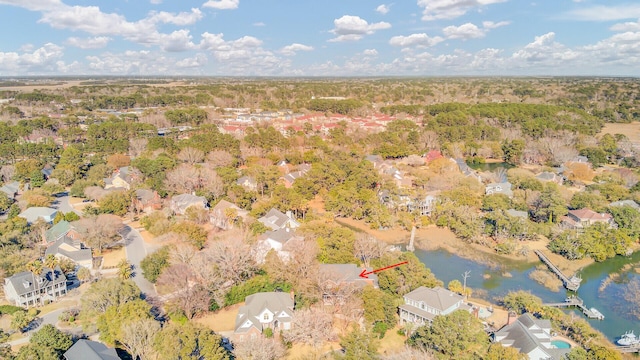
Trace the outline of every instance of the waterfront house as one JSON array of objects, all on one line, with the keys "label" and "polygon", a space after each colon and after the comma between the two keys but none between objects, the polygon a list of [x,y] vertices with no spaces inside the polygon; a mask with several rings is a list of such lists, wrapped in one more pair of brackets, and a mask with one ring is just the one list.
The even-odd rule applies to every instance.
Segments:
[{"label": "waterfront house", "polygon": [[563,227],[573,230],[582,231],[587,227],[597,223],[604,223],[611,227],[615,226],[615,223],[611,214],[605,213],[598,213],[587,208],[575,210],[569,210],[567,215],[562,217],[561,223]]},{"label": "waterfront house", "polygon": [[430,325],[435,317],[439,315],[446,315],[458,310],[463,310],[470,311],[471,307],[465,304],[463,296],[438,286],[434,288],[429,288],[422,286],[402,296],[405,302],[399,308],[400,319],[401,323],[413,323],[419,326],[426,325]]},{"label": "waterfront house", "polygon": [[83,339],[79,339],[76,343],[67,350],[63,355],[65,360],[120,360],[121,358],[117,354],[116,350],[105,345],[99,342]]},{"label": "waterfront house", "polygon": [[245,297],[245,305],[239,308],[234,329],[234,337],[239,340],[243,340],[246,337],[255,337],[259,335],[267,328],[271,328],[274,333],[281,330],[287,330],[291,328],[294,306],[294,298],[293,293],[279,292],[262,292]]},{"label": "waterfront house", "polygon": [[319,285],[321,289],[324,305],[342,304],[344,301],[344,297],[354,290],[363,288],[368,285],[378,288],[378,276],[374,273],[368,274],[366,278],[359,275],[364,271],[371,272],[373,268],[363,268],[359,267],[354,264],[321,264],[318,271],[319,277]]},{"label": "waterfront house", "polygon": [[513,196],[512,185],[510,182],[502,182],[500,183],[492,183],[488,184],[485,188],[485,195],[499,194],[503,194],[511,198]]},{"label": "waterfront house", "polygon": [[57,210],[52,208],[46,207],[30,207],[25,210],[17,216],[23,218],[30,224],[34,223],[40,219],[48,223],[52,223],[57,213]]},{"label": "waterfront house", "polygon": [[530,313],[525,313],[512,322],[511,322],[498,331],[494,333],[493,341],[501,344],[506,347],[512,347],[516,349],[521,353],[526,354],[532,360],[561,360],[571,349],[561,349],[552,345],[552,332],[550,320],[535,319]]},{"label": "waterfront house", "polygon": [[4,281],[4,291],[6,299],[17,306],[27,307],[43,305],[49,301],[55,301],[60,297],[66,295],[67,291],[66,282],[66,277],[58,266],[54,269],[44,268],[40,274],[36,274],[26,271],[15,274]]},{"label": "waterfront house", "polygon": [[285,214],[274,208],[273,208],[263,216],[257,220],[262,223],[273,231],[281,229],[288,228],[294,229],[300,226],[300,223],[295,220],[291,211],[289,211]]}]

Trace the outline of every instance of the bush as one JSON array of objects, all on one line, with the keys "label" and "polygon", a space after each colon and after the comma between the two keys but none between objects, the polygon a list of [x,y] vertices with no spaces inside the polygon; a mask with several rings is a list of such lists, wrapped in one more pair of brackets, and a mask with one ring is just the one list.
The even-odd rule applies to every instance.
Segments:
[{"label": "bush", "polygon": [[140,266],[142,270],[142,274],[149,282],[155,283],[162,272],[165,268],[169,266],[169,246],[164,246],[157,251],[148,255],[141,261]]},{"label": "bush", "polygon": [[271,328],[267,328],[263,331],[263,335],[267,338],[272,338],[274,334],[272,329]]},{"label": "bush", "polygon": [[232,305],[244,301],[245,297],[260,292],[270,292],[278,289],[287,292],[291,290],[291,285],[286,283],[275,283],[266,275],[259,275],[250,279],[243,283],[233,286],[225,296],[225,306]]},{"label": "bush", "polygon": [[16,311],[23,310],[25,310],[21,307],[10,305],[0,305],[0,315],[4,314],[13,315]]}]

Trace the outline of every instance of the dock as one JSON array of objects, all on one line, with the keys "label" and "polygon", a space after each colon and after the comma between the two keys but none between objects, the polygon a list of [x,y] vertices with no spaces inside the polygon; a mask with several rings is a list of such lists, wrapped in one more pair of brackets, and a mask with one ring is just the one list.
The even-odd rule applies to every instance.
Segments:
[{"label": "dock", "polygon": [[635,345],[618,346],[614,349],[618,351],[619,351],[623,353],[631,353],[640,352],[640,344],[633,344]]},{"label": "dock", "polygon": [[558,276],[562,282],[564,287],[568,290],[573,291],[577,291],[580,285],[581,279],[575,276],[569,277],[562,273],[540,250],[534,250],[534,252],[547,267],[554,273]]},{"label": "dock", "polygon": [[584,301],[580,298],[576,296],[572,296],[568,298],[563,302],[559,303],[547,303],[542,305],[547,306],[560,308],[567,307],[572,307],[574,306],[581,310],[583,314],[589,318],[589,319],[593,319],[604,320],[604,315],[595,308],[588,308],[584,305]]}]

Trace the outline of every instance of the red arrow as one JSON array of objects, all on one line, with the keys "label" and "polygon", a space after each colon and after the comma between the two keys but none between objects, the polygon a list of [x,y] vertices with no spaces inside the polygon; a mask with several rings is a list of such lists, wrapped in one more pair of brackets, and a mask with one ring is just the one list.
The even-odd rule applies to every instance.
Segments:
[{"label": "red arrow", "polygon": [[375,273],[392,268],[402,265],[409,263],[407,262],[409,261],[405,261],[403,262],[385,267],[371,271],[367,272],[366,268],[365,270],[364,268],[361,273],[359,275],[360,277],[368,279],[368,277],[367,275]]}]

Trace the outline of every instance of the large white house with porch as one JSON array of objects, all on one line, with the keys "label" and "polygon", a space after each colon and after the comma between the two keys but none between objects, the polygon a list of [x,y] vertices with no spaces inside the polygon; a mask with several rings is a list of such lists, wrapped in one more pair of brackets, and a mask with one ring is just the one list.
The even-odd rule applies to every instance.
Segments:
[{"label": "large white house with porch", "polygon": [[27,271],[18,273],[8,278],[5,278],[4,289],[5,296],[8,301],[18,306],[28,307],[45,305],[45,303],[55,301],[60,297],[66,295],[67,291],[66,281],[66,277],[58,266],[54,269],[44,268],[41,274],[36,274]]},{"label": "large white house with porch", "polygon": [[435,317],[439,315],[446,315],[460,309],[468,311],[471,311],[471,307],[464,302],[463,296],[448,290],[441,287],[429,288],[422,286],[402,296],[405,303],[399,307],[401,323],[413,323],[419,326],[424,325],[430,325]]}]

